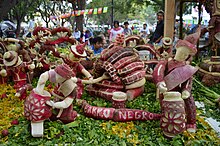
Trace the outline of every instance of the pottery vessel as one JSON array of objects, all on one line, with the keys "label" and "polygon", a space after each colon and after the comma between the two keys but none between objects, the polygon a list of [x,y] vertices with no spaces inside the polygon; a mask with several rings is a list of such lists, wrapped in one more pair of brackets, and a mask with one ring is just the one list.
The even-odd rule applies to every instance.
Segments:
[{"label": "pottery vessel", "polygon": [[113,108],[120,109],[121,108],[125,108],[126,107],[126,103],[125,105],[127,98],[127,97],[126,93],[122,92],[114,92],[113,95],[112,100],[112,104]]},{"label": "pottery vessel", "polygon": [[186,122],[186,115],[184,106],[184,102],[182,98],[181,99],[181,94],[178,92],[167,92],[164,94],[164,98],[162,102],[163,113],[162,117],[160,121],[160,125],[163,131],[164,135],[171,138],[181,133],[185,130]]},{"label": "pottery vessel", "polygon": [[36,122],[42,121],[48,119],[52,114],[52,108],[46,104],[46,101],[49,101],[51,96],[50,93],[44,90],[44,91],[43,95],[37,94],[34,89],[26,99],[24,105],[24,115],[27,119],[31,121]]}]

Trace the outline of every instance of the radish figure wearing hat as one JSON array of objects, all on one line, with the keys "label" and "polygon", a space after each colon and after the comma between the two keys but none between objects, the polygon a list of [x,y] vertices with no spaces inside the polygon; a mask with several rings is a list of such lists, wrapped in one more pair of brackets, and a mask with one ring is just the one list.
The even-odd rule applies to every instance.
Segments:
[{"label": "radish figure wearing hat", "polygon": [[[72,77],[72,69],[66,64],[61,64],[63,65],[59,65],[54,69],[47,71],[40,75],[37,86],[32,92],[25,102],[25,110],[24,114],[27,119],[31,120],[32,136],[35,137],[42,137],[43,135],[43,121],[49,118],[52,120],[56,120],[58,119],[64,123],[64,124],[72,122],[76,119],[77,115],[77,112],[73,110],[73,106],[72,103],[76,97],[77,91],[77,84],[79,83],[90,84],[96,83],[109,78],[108,76],[104,75],[103,76],[96,79],[90,80],[82,80],[75,77]],[[51,97],[50,93],[44,90],[45,85],[47,81],[49,81],[56,84],[51,94],[55,97],[52,101],[46,97]],[[48,111],[48,106],[56,110],[54,110],[51,117],[51,112]],[[29,107],[34,107],[32,108]]]},{"label": "radish figure wearing hat", "polygon": [[[70,49],[71,49],[71,53],[69,54],[68,58],[64,59],[64,62],[69,65],[72,70],[73,73],[72,76],[75,77],[81,76],[82,74],[87,78],[90,80],[91,79],[93,79],[92,75],[88,72],[80,62],[81,60],[85,59],[85,58],[87,55],[85,49],[84,49],[86,45],[86,43],[83,44],[73,45],[72,45]],[[77,89],[78,87],[77,94],[77,98],[80,98],[82,94],[83,90],[83,84],[79,85],[81,84],[79,82]]]},{"label": "radish figure wearing hat", "polygon": [[186,127],[187,131],[191,132],[195,132],[196,128],[196,108],[194,100],[191,93],[192,85],[192,77],[196,72],[198,69],[190,65],[189,60],[193,56],[197,53],[197,51],[196,44],[199,38],[200,34],[200,28],[199,28],[196,33],[193,34],[188,36],[183,40],[179,40],[177,43],[176,48],[176,53],[174,57],[175,58],[170,58],[167,60],[161,60],[157,65],[154,70],[153,74],[153,78],[156,85],[159,90],[160,94],[159,98],[163,113],[165,112],[162,106],[162,101],[164,98],[164,93],[173,92],[171,91],[180,92],[181,97],[184,101],[185,105],[186,117]]},{"label": "radish figure wearing hat", "polygon": [[27,73],[30,69],[31,72],[35,67],[35,66],[36,65],[25,62],[23,62],[20,57],[19,57],[17,52],[13,51],[9,51],[5,53],[3,57],[3,62],[6,67],[6,71],[4,75],[10,76],[10,74],[13,78],[14,84],[14,88],[16,89],[16,93],[15,96],[19,97],[21,100],[26,98],[26,90],[28,90],[32,89],[32,88],[31,84],[27,84]]},{"label": "radish figure wearing hat", "polygon": [[164,58],[167,58],[171,56],[172,51],[171,47],[173,42],[171,38],[168,37],[164,37],[162,40],[162,45],[161,46],[157,48],[158,53],[162,55]]}]

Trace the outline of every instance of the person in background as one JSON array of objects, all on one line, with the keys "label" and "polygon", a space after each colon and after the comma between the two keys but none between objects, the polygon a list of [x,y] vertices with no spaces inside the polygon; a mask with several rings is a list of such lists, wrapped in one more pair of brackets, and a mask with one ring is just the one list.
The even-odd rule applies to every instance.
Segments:
[{"label": "person in background", "polygon": [[102,33],[99,35],[103,40],[103,49],[107,48],[108,47],[108,43],[106,39],[106,37],[104,33]]},{"label": "person in background", "polygon": [[78,41],[80,41],[81,36],[81,32],[79,31],[77,27],[76,26],[74,33],[73,32],[73,37]]},{"label": "person in background", "polygon": [[109,40],[111,42],[115,42],[116,37],[118,34],[122,34],[124,32],[123,28],[119,26],[119,21],[114,21],[114,29],[113,27],[110,31],[110,35]]},{"label": "person in background", "polygon": [[146,23],[142,25],[144,26],[143,27],[140,31],[140,33],[141,37],[147,39],[147,38],[150,33],[149,28],[148,28]]},{"label": "person in background", "polygon": [[155,31],[152,36],[150,40],[152,44],[153,43],[160,43],[163,37],[164,33],[164,13],[161,9],[161,11],[157,12],[157,21],[158,19]]},{"label": "person in background", "polygon": [[103,50],[103,38],[101,37],[96,37],[92,39],[90,39],[91,46],[91,50],[92,50],[95,57],[99,56]]},{"label": "person in background", "polygon": [[86,30],[84,35],[83,36],[83,42],[84,42],[88,41],[88,45],[90,45],[89,39],[93,37],[92,32],[91,34],[90,30]]},{"label": "person in background", "polygon": [[131,29],[129,27],[128,29],[129,23],[128,22],[124,22],[124,32],[125,36],[129,36],[133,34]]}]

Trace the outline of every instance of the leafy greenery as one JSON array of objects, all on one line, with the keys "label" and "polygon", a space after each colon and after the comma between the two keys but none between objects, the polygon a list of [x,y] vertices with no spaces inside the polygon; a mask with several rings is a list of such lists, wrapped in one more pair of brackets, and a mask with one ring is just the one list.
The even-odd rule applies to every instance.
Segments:
[{"label": "leafy greenery", "polygon": [[[90,118],[84,116],[81,108],[74,103],[74,108],[78,113],[79,115],[75,121],[71,123],[65,125],[58,121],[44,121],[44,138],[33,138],[30,133],[30,122],[28,121],[22,116],[19,119],[19,125],[14,125],[9,128],[9,136],[1,137],[0,143],[6,145],[33,145],[46,146],[58,144],[61,145],[74,145],[79,146],[83,145],[87,146],[111,146],[116,146],[120,145],[124,146],[143,145],[155,146],[160,145],[166,146],[171,145],[179,146],[184,145],[218,145],[220,141],[213,129],[205,122],[203,117],[198,116],[197,119],[198,131],[194,134],[185,132],[179,135],[172,139],[168,139],[164,137],[161,129],[160,128],[160,121],[147,121],[117,122],[101,120],[97,120]],[[160,109],[159,102],[155,98],[155,86],[153,83],[147,82],[145,88],[145,93],[141,96],[132,101],[128,101],[126,104],[127,108],[140,109],[147,110],[151,112],[159,113]],[[111,103],[99,98],[89,96],[85,91],[82,98],[88,101],[88,103],[94,106],[111,107]],[[15,106],[23,106],[19,104]]]}]

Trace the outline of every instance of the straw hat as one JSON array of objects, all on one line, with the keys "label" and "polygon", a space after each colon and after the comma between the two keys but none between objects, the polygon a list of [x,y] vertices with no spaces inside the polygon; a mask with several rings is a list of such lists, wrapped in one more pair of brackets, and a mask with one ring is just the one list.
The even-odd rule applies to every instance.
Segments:
[{"label": "straw hat", "polygon": [[162,41],[165,46],[170,46],[172,43],[172,39],[169,37],[164,37],[162,40]]},{"label": "straw hat", "polygon": [[79,57],[86,57],[87,55],[85,51],[85,49],[84,49],[86,44],[84,43],[85,44],[73,45],[71,47],[71,52],[75,55]]},{"label": "straw hat", "polygon": [[13,51],[9,51],[5,53],[4,52],[3,61],[4,65],[7,66],[17,66],[21,64],[22,63],[21,59],[18,55],[17,52]]},{"label": "straw hat", "polygon": [[66,64],[61,64],[63,65],[59,65],[55,68],[55,72],[61,76],[62,77],[67,79],[71,77],[73,73],[72,72],[71,68]]}]

